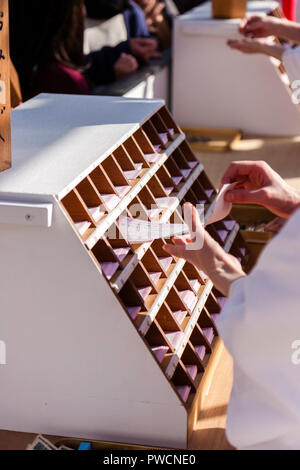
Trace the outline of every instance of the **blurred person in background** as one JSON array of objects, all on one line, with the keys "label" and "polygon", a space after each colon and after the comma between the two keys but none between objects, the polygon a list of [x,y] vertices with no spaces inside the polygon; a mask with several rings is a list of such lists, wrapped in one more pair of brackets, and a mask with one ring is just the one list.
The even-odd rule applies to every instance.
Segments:
[{"label": "blurred person in background", "polygon": [[9,4],[10,8],[10,37],[11,57],[19,76],[24,101],[41,92],[55,93],[88,94],[95,86],[112,82],[138,69],[138,62],[146,62],[157,55],[157,43],[151,39],[143,38],[133,38],[114,47],[105,47],[86,56],[83,52],[83,44],[85,9],[84,0],[46,0],[42,2],[37,2],[33,0],[11,0]]},{"label": "blurred person in background", "polygon": [[[296,80],[300,80],[300,46],[294,48],[295,44],[300,44],[300,24],[286,19],[281,19],[268,16],[264,17],[253,16],[242,21],[240,27],[240,33],[245,37],[238,40],[229,40],[228,44],[231,48],[244,53],[249,54],[259,53],[274,57],[283,62],[283,64],[291,84]],[[284,44],[275,44],[272,38],[277,37],[287,42]]]}]

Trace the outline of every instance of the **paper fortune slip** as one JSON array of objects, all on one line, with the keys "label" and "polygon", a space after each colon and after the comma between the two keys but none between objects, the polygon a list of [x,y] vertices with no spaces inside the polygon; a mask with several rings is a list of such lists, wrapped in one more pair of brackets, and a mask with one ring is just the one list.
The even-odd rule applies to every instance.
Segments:
[{"label": "paper fortune slip", "polygon": [[[127,241],[134,244],[149,242],[160,238],[168,239],[175,236],[184,236],[190,233],[187,224],[171,224],[152,221],[152,222],[139,219],[134,219],[124,216],[120,216],[118,220],[120,232]],[[225,218],[230,213],[232,206],[232,204],[224,200],[225,193],[235,187],[236,183],[224,185],[215,200],[212,206],[211,213],[205,225],[209,225]]]}]

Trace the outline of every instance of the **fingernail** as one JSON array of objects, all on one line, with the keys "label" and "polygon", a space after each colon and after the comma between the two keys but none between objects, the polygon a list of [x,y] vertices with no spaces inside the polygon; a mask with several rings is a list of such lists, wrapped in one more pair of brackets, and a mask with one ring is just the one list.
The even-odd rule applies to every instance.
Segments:
[{"label": "fingernail", "polygon": [[163,245],[163,247],[162,247],[164,251],[168,252],[169,250],[169,249],[168,245]]}]

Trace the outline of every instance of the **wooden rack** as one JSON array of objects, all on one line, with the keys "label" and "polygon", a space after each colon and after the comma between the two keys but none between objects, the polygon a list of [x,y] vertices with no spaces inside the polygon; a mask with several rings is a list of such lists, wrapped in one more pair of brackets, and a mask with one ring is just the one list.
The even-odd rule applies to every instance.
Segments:
[{"label": "wooden rack", "polygon": [[[1,226],[6,248],[2,262],[7,270],[3,287],[3,311],[8,312],[2,323],[3,337],[12,348],[8,352],[15,360],[5,372],[0,390],[0,428],[49,434],[171,447],[187,447],[213,377],[222,346],[217,327],[219,315],[226,300],[215,288],[205,274],[183,260],[172,257],[163,250],[164,239],[132,245],[120,233],[119,216],[162,222],[183,223],[181,207],[185,202],[201,204],[206,220],[211,212],[216,190],[162,101],[120,99],[116,97],[85,97],[41,95],[14,110],[15,166],[11,173],[0,175],[0,195],[15,224]],[[229,217],[206,228],[217,242],[246,265],[249,253],[235,220]],[[24,133],[30,133],[29,146],[24,145]],[[16,323],[21,334],[15,340]],[[20,377],[28,377],[25,386]],[[17,391],[13,398],[10,389]]]},{"label": "wooden rack", "polygon": [[[129,203],[138,204],[143,219],[167,222],[176,216],[176,222],[183,222],[178,208],[185,202],[204,205],[207,219],[216,192],[181,132],[173,120],[166,107],[162,107],[139,129],[102,162],[60,201],[74,228],[86,246],[87,251],[119,300],[124,311],[129,317],[185,407],[190,411],[199,384],[209,363],[210,357],[218,338],[216,322],[226,299],[214,290],[211,282],[191,264],[167,255],[162,246],[165,240],[159,240],[138,245],[131,245],[120,234],[117,220],[121,213],[133,218]],[[238,233],[239,227],[232,218],[210,225],[207,231],[228,251],[235,255],[245,267],[248,255],[246,244]]]}]

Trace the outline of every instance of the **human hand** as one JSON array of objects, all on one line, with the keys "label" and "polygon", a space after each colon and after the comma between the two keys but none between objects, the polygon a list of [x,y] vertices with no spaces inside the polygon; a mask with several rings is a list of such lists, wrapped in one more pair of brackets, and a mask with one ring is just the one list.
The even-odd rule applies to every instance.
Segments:
[{"label": "human hand", "polygon": [[183,205],[184,214],[184,218],[190,230],[191,238],[172,238],[173,244],[164,245],[164,250],[173,256],[183,258],[187,261],[206,273],[217,289],[228,296],[231,283],[241,277],[245,276],[239,261],[231,255],[225,252],[221,246],[214,240],[204,228],[202,224],[198,213],[195,207],[189,203]]},{"label": "human hand", "polygon": [[226,193],[224,197],[225,200],[232,203],[257,204],[261,205],[267,208],[275,214],[281,217],[286,218],[290,217],[295,210],[300,206],[300,192],[290,186],[264,161],[239,161],[232,162],[222,178],[221,185],[236,182],[238,183],[234,189]]},{"label": "human hand", "polygon": [[130,47],[133,55],[139,59],[145,62],[149,62],[152,58],[160,58],[162,54],[157,51],[157,41],[153,39],[147,38],[134,38],[130,40]]},{"label": "human hand", "polygon": [[237,50],[241,52],[249,54],[254,53],[263,53],[264,51],[263,44],[262,42],[258,40],[248,39],[242,39],[240,40],[228,40],[227,43],[229,47],[235,50]]},{"label": "human hand", "polygon": [[137,60],[133,56],[128,54],[122,53],[118,60],[117,61],[114,66],[114,70],[117,81],[118,80],[134,72],[138,69],[138,65]]},{"label": "human hand", "polygon": [[267,16],[263,17],[257,16],[252,16],[254,17],[247,18],[241,21],[239,29],[240,33],[247,37],[252,38],[260,38],[267,37],[273,35],[277,35],[278,27],[283,21],[283,20],[273,17]]},{"label": "human hand", "polygon": [[266,225],[265,224],[264,231],[265,232],[270,232],[277,233],[281,231],[281,230],[285,225],[287,221],[287,219],[279,217],[277,217],[274,219]]},{"label": "human hand", "polygon": [[157,3],[147,17],[147,23],[150,25],[156,25],[160,23],[164,20],[164,17],[162,13],[165,7],[165,4],[160,2],[158,3]]}]

